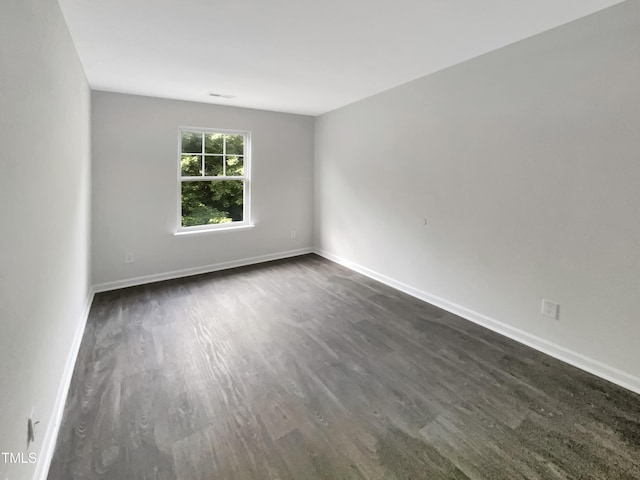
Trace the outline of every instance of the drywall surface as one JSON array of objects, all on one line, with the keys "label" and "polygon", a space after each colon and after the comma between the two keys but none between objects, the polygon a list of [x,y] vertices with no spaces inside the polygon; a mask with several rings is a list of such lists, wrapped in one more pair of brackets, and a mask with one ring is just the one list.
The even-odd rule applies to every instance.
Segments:
[{"label": "drywall surface", "polygon": [[[307,248],[311,247],[312,214],[313,133],[314,121],[312,117],[103,92],[92,92],[93,168],[93,278],[95,284],[117,286],[119,282],[134,278],[151,276]],[[177,227],[178,163],[178,130],[180,126],[215,128],[250,131],[252,152],[252,212],[254,229],[174,236]],[[124,263],[126,252],[135,254],[135,263]],[[296,239],[291,238],[291,230],[296,230]]]},{"label": "drywall surface", "polygon": [[[432,296],[437,297],[599,363],[640,386],[640,316],[640,2],[627,2],[322,116],[316,119],[315,156],[315,243],[321,251]],[[542,297],[560,304],[559,321],[540,315]]]},{"label": "drywall surface", "polygon": [[[90,91],[56,0],[3,0],[0,4],[0,223],[1,227],[0,244],[0,452],[25,454],[26,464],[10,464],[9,457],[0,456],[0,478],[15,480],[32,478],[38,464],[28,464],[28,453],[35,453],[39,463],[44,432],[53,430],[51,419],[71,346],[85,308],[90,284],[89,257],[90,207]],[[35,406],[36,431],[34,444],[27,450],[27,422]]]}]

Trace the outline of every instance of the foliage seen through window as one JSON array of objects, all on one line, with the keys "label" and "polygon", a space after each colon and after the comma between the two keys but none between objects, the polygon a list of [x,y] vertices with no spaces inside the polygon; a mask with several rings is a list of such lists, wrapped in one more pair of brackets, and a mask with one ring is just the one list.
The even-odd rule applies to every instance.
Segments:
[{"label": "foliage seen through window", "polygon": [[184,130],[181,133],[180,165],[181,177],[181,227],[202,226],[244,221],[244,203],[246,183],[245,170],[247,135],[242,133],[230,133]]}]

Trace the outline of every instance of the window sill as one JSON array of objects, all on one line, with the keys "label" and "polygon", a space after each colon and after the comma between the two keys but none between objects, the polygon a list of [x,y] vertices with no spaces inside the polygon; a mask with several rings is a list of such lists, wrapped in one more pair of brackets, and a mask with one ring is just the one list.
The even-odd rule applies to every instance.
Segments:
[{"label": "window sill", "polygon": [[185,229],[177,231],[172,235],[176,236],[186,236],[206,234],[238,231],[252,229],[256,226],[253,224],[249,224],[247,225],[240,225],[225,227],[221,227],[200,229],[188,230]]}]

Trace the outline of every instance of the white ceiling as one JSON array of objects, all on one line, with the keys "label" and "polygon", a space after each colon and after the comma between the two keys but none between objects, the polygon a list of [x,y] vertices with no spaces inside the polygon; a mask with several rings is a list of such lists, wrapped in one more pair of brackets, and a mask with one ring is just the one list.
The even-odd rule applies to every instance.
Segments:
[{"label": "white ceiling", "polygon": [[[313,115],[321,114],[621,2],[617,0],[200,0],[59,0],[91,86],[95,89]],[[235,99],[213,99],[208,92],[236,95]]]}]

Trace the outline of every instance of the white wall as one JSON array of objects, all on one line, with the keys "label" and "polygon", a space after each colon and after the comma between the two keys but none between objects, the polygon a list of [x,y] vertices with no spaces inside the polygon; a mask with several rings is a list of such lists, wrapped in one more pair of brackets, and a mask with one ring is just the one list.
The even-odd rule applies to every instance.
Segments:
[{"label": "white wall", "polygon": [[[311,247],[312,214],[313,133],[314,121],[312,117],[102,92],[92,92],[93,168],[93,260],[94,284],[113,286],[133,278],[155,276],[170,272],[273,254]],[[255,225],[254,229],[174,237],[177,219],[177,138],[179,126],[222,128],[251,131],[252,153],[252,215]],[[124,264],[124,258],[126,251],[135,253],[136,263]],[[295,239],[290,238],[291,229],[298,233]]]},{"label": "white wall", "polygon": [[[475,319],[640,390],[640,88],[640,3],[631,1],[319,117],[316,122],[315,158],[316,244],[322,250],[398,282],[425,298],[433,298]],[[559,322],[539,315],[542,297],[562,304]]]},{"label": "white wall", "polygon": [[[29,451],[42,454],[44,433],[53,430],[52,417],[64,370],[76,331],[81,324],[89,290],[90,98],[89,88],[56,0],[3,0],[0,4],[0,374],[0,452],[26,452],[26,422],[33,406],[38,420],[35,443]],[[0,478],[15,480],[32,478],[35,465],[7,465],[0,457]]]}]

